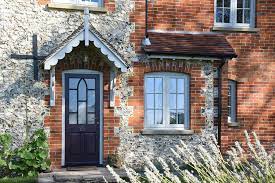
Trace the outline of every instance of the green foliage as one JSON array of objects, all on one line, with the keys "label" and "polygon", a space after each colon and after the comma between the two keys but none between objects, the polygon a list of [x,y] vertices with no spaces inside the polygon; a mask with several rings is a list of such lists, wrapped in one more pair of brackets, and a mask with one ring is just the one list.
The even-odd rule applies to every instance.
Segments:
[{"label": "green foliage", "polygon": [[13,178],[6,178],[0,179],[0,183],[37,183],[38,181],[37,182],[37,177],[17,177]]},{"label": "green foliage", "polygon": [[35,131],[30,141],[26,141],[23,146],[18,148],[14,150],[11,149],[11,135],[5,134],[0,135],[0,143],[1,147],[0,156],[0,177],[11,176],[15,175],[20,176],[37,176],[38,173],[48,170],[50,166],[50,161],[48,155],[49,153],[47,141],[47,137],[43,129],[38,129],[40,130]]}]

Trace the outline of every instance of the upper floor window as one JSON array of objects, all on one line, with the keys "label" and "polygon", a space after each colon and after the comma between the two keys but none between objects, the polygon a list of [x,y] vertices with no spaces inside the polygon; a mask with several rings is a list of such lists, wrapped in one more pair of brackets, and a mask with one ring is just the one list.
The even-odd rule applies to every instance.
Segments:
[{"label": "upper floor window", "polygon": [[229,83],[228,87],[229,85],[228,96],[228,122],[236,122],[236,106],[237,108],[236,99],[236,85],[237,85],[236,81],[230,80],[229,79]]},{"label": "upper floor window", "polygon": [[61,3],[81,5],[85,5],[96,6],[101,6],[102,0],[52,0],[53,3]]},{"label": "upper floor window", "polygon": [[255,17],[255,0],[215,0],[215,26],[222,27],[237,27],[252,28],[254,27]]},{"label": "upper floor window", "polygon": [[145,79],[145,84],[144,88],[145,92],[145,128],[180,128],[189,129],[189,76],[184,74],[174,73],[164,73],[154,73],[146,74]]}]

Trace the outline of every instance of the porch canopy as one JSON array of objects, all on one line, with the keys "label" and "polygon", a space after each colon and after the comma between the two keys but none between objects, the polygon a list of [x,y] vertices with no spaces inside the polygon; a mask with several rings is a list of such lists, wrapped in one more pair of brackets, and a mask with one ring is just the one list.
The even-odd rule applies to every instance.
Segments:
[{"label": "porch canopy", "polygon": [[[101,35],[93,26],[89,24],[89,12],[87,8],[84,11],[84,24],[77,29],[69,36],[56,48],[52,50],[52,51],[45,59],[42,63],[45,70],[50,70],[50,106],[55,106],[55,67],[61,59],[65,57],[66,53],[70,53],[73,49],[79,45],[81,41],[84,41],[85,46],[89,46],[90,42],[96,47],[99,48],[100,52],[107,57],[111,64],[112,65],[122,72],[127,72],[129,66],[120,54],[114,49],[112,45],[105,40]],[[113,107],[115,102],[114,93],[116,73],[116,69],[112,68],[110,71],[110,107]]]},{"label": "porch canopy", "polygon": [[214,59],[212,58],[222,59],[224,58],[229,59],[233,58],[237,56],[231,46],[228,42],[223,34],[215,33],[182,33],[154,32],[150,32],[149,36],[151,44],[144,47],[144,50],[147,55],[152,58],[170,58],[174,59],[179,58],[205,58]]}]

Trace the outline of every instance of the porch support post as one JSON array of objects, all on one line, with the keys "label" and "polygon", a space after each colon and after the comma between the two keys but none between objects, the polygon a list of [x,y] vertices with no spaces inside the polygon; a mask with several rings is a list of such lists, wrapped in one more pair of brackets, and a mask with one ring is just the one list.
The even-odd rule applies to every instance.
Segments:
[{"label": "porch support post", "polygon": [[55,66],[52,66],[50,72],[50,106],[55,106]]},{"label": "porch support post", "polygon": [[113,68],[111,68],[110,73],[110,107],[114,107],[115,105],[115,90],[116,78],[116,74],[117,74],[115,69]]}]

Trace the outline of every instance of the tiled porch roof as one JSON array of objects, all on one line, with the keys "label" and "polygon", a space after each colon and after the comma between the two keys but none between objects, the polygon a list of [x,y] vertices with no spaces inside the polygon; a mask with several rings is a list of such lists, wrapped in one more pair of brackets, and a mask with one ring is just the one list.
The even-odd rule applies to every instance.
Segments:
[{"label": "tiled porch roof", "polygon": [[184,33],[185,34],[179,33],[169,33],[150,32],[149,37],[152,45],[144,47],[145,52],[150,55],[162,55],[179,56],[202,57],[228,58],[232,58],[237,56],[235,52],[231,46],[226,39],[224,35],[220,34],[212,33],[207,34],[205,33],[198,34]]}]

